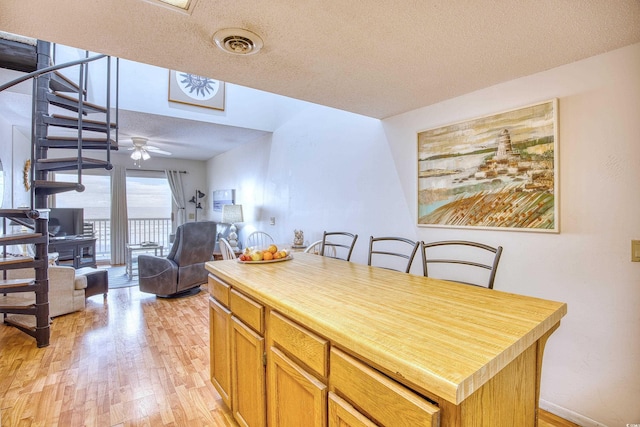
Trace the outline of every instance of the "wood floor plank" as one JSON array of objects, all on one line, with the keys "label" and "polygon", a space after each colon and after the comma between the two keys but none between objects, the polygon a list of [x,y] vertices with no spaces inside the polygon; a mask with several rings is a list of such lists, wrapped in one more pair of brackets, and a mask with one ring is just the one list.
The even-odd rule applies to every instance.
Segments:
[{"label": "wood floor plank", "polygon": [[111,289],[106,301],[100,296],[88,298],[86,310],[54,318],[51,327],[51,345],[38,349],[33,338],[7,325],[0,324],[0,425],[5,426],[206,426],[237,427],[209,380],[209,344],[207,290],[193,296],[175,299],[161,299],[133,288]]},{"label": "wood floor plank", "polygon": [[[209,333],[207,291],[180,299],[161,299],[133,288],[111,289],[105,301],[101,295],[88,298],[86,310],[54,318],[52,325],[50,346],[38,349],[34,339],[12,327],[0,324],[0,425],[4,427],[25,426],[101,426],[125,427],[142,426],[193,426],[238,427],[209,380]],[[540,427],[563,427],[576,425],[542,411]]]}]

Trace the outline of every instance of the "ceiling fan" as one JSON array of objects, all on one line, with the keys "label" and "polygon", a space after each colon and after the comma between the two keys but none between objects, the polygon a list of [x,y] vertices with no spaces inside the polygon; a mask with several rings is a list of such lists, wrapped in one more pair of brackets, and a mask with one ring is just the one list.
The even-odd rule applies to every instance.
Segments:
[{"label": "ceiling fan", "polygon": [[132,142],[133,146],[127,149],[133,151],[130,157],[134,160],[134,164],[139,166],[141,160],[147,160],[151,157],[150,153],[165,155],[171,155],[171,153],[167,151],[162,150],[156,147],[147,144],[148,138],[140,137],[131,137]]}]

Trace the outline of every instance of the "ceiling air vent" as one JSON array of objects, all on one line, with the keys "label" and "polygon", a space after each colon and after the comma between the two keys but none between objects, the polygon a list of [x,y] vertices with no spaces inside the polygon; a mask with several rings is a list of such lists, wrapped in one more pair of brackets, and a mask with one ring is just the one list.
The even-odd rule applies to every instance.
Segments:
[{"label": "ceiling air vent", "polygon": [[251,55],[257,53],[262,48],[263,44],[262,39],[256,34],[247,30],[235,28],[228,29],[223,29],[218,31],[214,34],[213,39],[219,48],[228,53],[238,55]]}]

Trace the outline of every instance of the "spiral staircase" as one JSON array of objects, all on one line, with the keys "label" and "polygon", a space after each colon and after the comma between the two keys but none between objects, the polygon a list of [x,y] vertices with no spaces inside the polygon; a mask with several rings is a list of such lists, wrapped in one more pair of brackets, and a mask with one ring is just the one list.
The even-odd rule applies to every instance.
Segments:
[{"label": "spiral staircase", "polygon": [[[55,46],[45,41],[26,42],[0,39],[0,67],[28,73],[0,86],[0,92],[27,80],[32,80],[32,113],[31,156],[29,176],[30,188],[30,207],[24,208],[0,209],[1,226],[0,243],[0,307],[4,322],[34,337],[39,348],[49,345],[50,327],[48,292],[48,196],[66,191],[83,191],[82,170],[98,168],[111,169],[111,150],[118,150],[117,101],[117,82],[115,90],[115,103],[111,106],[112,59],[105,55],[89,56],[61,64],[55,64]],[[99,105],[88,102],[89,66],[106,66],[105,105]],[[34,279],[8,279],[8,270],[31,267],[35,270]],[[57,182],[54,175],[58,171],[77,171],[75,182]],[[11,247],[34,245],[33,254],[12,253]],[[58,149],[73,150],[71,156],[48,156]],[[28,231],[12,232],[16,225]],[[92,157],[85,156],[85,150],[91,150]],[[24,298],[24,293],[31,293],[34,297]],[[116,58],[115,81],[118,75]],[[101,158],[93,157],[97,152]]]}]

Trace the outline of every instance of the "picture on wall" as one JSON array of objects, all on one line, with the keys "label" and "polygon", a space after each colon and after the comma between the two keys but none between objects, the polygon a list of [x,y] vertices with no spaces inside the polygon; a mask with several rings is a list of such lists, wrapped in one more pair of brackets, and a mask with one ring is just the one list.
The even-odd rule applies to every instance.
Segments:
[{"label": "picture on wall", "polygon": [[169,101],[182,103],[197,106],[220,110],[224,110],[225,96],[225,82],[206,77],[179,71],[170,70],[169,81]]},{"label": "picture on wall", "polygon": [[509,111],[473,119],[419,132],[417,136],[418,206],[418,225],[423,226],[555,232],[559,232],[558,197],[557,98],[545,102]]},{"label": "picture on wall", "polygon": [[212,199],[213,203],[213,212],[222,212],[222,206],[229,204],[235,204],[235,189],[227,189],[223,190],[214,190]]}]

